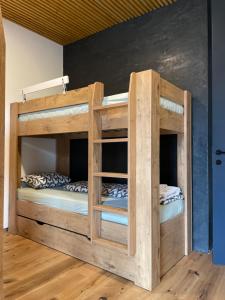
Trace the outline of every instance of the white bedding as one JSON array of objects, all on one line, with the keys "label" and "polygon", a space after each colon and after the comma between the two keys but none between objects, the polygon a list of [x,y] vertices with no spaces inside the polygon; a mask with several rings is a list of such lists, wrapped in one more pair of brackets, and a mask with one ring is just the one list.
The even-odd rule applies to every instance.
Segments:
[{"label": "white bedding", "polygon": [[[88,104],[79,104],[81,105],[76,105],[65,107],[35,112],[29,113],[27,113],[19,115],[19,121],[27,121],[47,118],[51,118],[69,115],[75,115],[88,112]],[[161,97],[160,100],[160,106],[165,109],[172,111],[179,114],[183,114],[184,110],[183,106],[176,103],[165,98]],[[128,93],[121,93],[123,94],[111,95],[113,96],[104,97],[102,105],[107,105],[115,103],[126,102],[128,101]]]},{"label": "white bedding", "polygon": [[[80,193],[51,189],[45,189],[37,190],[30,188],[19,188],[17,192],[18,196],[18,200],[27,200],[39,204],[72,212],[75,212],[84,215],[88,214],[88,193]],[[160,205],[160,222],[162,223],[173,218],[184,211],[184,200],[177,200],[173,202],[166,205]],[[124,225],[128,225],[128,220],[126,216],[119,215],[110,213],[102,213],[102,219],[106,221],[110,221]],[[107,197],[103,197],[104,205],[108,205],[112,206],[117,207],[127,208],[127,198],[119,198],[115,199]]]}]

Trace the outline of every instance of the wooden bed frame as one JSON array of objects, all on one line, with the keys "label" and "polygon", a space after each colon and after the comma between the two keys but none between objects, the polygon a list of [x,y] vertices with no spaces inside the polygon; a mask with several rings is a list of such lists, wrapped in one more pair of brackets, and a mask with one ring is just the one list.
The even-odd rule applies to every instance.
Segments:
[{"label": "wooden bed frame", "polygon": [[[137,73],[132,73],[130,78],[129,95],[129,103],[119,103],[106,106],[101,106],[104,95],[104,87],[102,83],[96,83],[78,90],[70,91],[63,95],[52,96],[11,105],[10,172],[10,232],[18,234],[98,266],[132,281],[137,285],[151,291],[160,282],[160,278],[185,255],[189,254],[192,247],[191,205],[192,201],[191,150],[191,97],[190,93],[181,89],[161,78],[159,74],[151,70]],[[21,155],[21,137],[28,136],[54,136],[57,140],[57,168],[59,172],[68,173],[69,167],[69,139],[88,134],[89,152],[89,215],[85,216],[79,214],[48,207],[23,200],[17,201],[17,189],[20,184]],[[159,184],[159,172],[160,134],[177,134],[178,146],[177,162],[178,170],[178,184],[183,190],[185,198],[185,212],[172,219],[160,225]],[[101,183],[102,177],[126,178],[128,182],[129,201],[127,210],[99,205],[98,200],[101,194]],[[128,174],[102,172],[101,165],[102,143],[109,142],[128,142]],[[89,103],[89,112],[77,115],[29,121],[18,121],[18,115],[31,112],[74,105],[84,103]],[[128,226],[100,220],[100,214],[104,211],[128,216]],[[160,107],[160,95],[184,107],[184,114],[178,114]],[[121,132],[127,132],[126,139]]]}]

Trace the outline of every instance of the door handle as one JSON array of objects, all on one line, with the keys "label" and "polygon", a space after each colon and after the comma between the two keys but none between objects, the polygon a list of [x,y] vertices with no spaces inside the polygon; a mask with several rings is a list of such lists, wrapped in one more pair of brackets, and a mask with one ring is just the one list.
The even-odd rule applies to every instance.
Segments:
[{"label": "door handle", "polygon": [[219,149],[216,150],[216,155],[223,155],[221,154],[225,155],[225,151],[223,151]]}]

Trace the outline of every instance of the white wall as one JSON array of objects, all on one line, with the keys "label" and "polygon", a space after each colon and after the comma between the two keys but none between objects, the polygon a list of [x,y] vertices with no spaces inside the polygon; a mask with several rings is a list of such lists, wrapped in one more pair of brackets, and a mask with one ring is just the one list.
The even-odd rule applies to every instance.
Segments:
[{"label": "white wall", "polygon": [[[63,75],[63,47],[41,36],[30,31],[7,20],[2,21],[4,25],[6,44],[6,129],[5,152],[5,194],[4,198],[5,202],[4,207],[4,227],[8,227],[8,202],[9,194],[8,190],[9,184],[8,180],[9,176],[9,145],[10,103],[15,101],[22,100],[21,89],[27,86],[58,77]],[[41,152],[39,152],[35,141],[29,140],[26,139],[22,147],[25,152],[27,157],[24,169],[29,171],[39,164],[43,165],[41,161]],[[44,138],[41,142],[51,158],[48,160],[45,171],[55,168],[55,160],[54,156],[55,146],[54,142]],[[53,91],[50,91],[46,94],[58,92],[58,89]],[[34,157],[35,159],[35,166],[34,163]]]},{"label": "white wall", "polygon": [[22,155],[21,154],[22,165],[21,176],[24,176],[26,174],[31,174],[37,172],[51,172],[56,170],[56,143],[55,139],[37,138],[24,137],[22,140],[22,145],[21,149]]}]

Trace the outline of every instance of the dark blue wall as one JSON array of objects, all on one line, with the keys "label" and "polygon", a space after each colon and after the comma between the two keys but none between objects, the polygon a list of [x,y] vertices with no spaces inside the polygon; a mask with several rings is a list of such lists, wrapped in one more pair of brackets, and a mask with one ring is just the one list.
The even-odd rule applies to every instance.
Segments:
[{"label": "dark blue wall", "polygon": [[[216,154],[218,149],[225,151],[225,141],[224,137],[225,119],[224,113],[225,111],[225,57],[225,40],[224,36],[225,20],[225,0],[211,0],[211,16],[212,24],[211,31],[212,37],[211,50],[212,56],[211,65],[212,83],[211,87],[212,95],[212,135],[211,133],[212,141],[212,160],[211,164],[212,168],[212,193],[213,199],[212,203],[213,219],[213,262],[217,264],[221,264],[225,265],[225,241],[224,234],[222,233],[225,226],[225,187],[224,183],[225,173],[225,156]],[[219,164],[215,162],[219,160]]]},{"label": "dark blue wall", "polygon": [[161,73],[163,77],[182,87],[191,91],[193,95],[193,242],[195,250],[207,251],[209,247],[209,194],[208,185],[209,181],[208,168],[208,39],[207,0],[178,0],[176,4],[162,9],[96,34],[88,38],[64,47],[64,74],[70,75],[70,89],[81,87],[96,81],[104,81],[106,94],[123,92],[128,90],[129,74],[134,71],[139,71],[151,68]]}]

